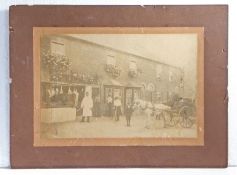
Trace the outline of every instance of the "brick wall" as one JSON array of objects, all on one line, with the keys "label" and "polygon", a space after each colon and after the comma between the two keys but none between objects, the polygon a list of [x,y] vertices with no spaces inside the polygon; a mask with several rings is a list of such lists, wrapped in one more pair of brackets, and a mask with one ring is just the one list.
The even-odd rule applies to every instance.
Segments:
[{"label": "brick wall", "polygon": [[[112,48],[105,47],[94,43],[89,42],[75,38],[62,36],[64,37],[56,37],[61,39],[59,40],[65,43],[65,53],[67,57],[71,60],[71,65],[70,69],[74,72],[82,73],[86,74],[93,75],[97,74],[102,81],[101,88],[101,94],[103,100],[103,81],[105,80],[114,79],[119,82],[125,86],[130,82],[133,84],[139,85],[141,86],[143,84],[147,86],[152,83],[155,87],[155,92],[153,92],[153,99],[156,100],[156,92],[160,92],[161,100],[162,102],[166,102],[168,99],[170,93],[175,91],[175,87],[179,87],[182,74],[183,74],[181,69],[176,67],[157,62],[147,58],[145,58],[128,53],[116,50]],[[119,77],[115,78],[111,77],[105,70],[105,66],[107,62],[108,55],[112,55],[115,57],[117,66],[121,69],[121,73]],[[135,61],[140,72],[137,77],[133,78],[128,76],[129,68],[129,64],[131,60]],[[42,48],[49,47],[49,41],[55,39],[54,35],[49,37],[45,37],[41,40],[41,44]],[[157,78],[157,64],[162,69],[160,73],[160,78]],[[41,73],[42,79],[46,79],[49,77],[45,73]],[[145,91],[144,94],[145,94],[144,98],[148,98],[151,92]],[[176,89],[181,96],[184,89],[180,88]],[[173,77],[172,81],[169,80],[170,72],[172,72]]]}]

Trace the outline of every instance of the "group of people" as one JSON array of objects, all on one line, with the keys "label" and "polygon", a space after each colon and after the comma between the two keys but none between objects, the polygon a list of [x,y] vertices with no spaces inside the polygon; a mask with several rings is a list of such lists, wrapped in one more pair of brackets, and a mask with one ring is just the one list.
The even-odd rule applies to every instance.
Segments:
[{"label": "group of people", "polygon": [[[107,100],[107,104],[108,108],[107,115],[111,117],[114,117],[115,121],[119,121],[122,114],[122,103],[120,97],[116,96],[113,100],[111,95],[108,95]],[[89,92],[85,92],[85,95],[81,103],[80,107],[82,110],[82,117],[81,122],[90,122],[90,117],[92,117],[93,113],[93,108],[95,108],[95,106],[92,98],[89,94]],[[129,128],[131,125],[131,120],[133,113],[136,108],[136,104],[128,102],[125,107],[124,112],[124,113],[126,120],[126,124]],[[146,117],[145,126],[145,128],[150,128],[152,121],[153,106],[151,103],[147,103],[146,106],[146,108],[144,109]],[[96,101],[97,99],[95,98],[94,100]]]},{"label": "group of people", "polygon": [[[122,105],[121,98],[117,96],[114,99],[114,103],[111,95],[108,95],[107,100],[108,111],[107,115],[110,117],[114,116],[115,117],[115,121],[119,121],[120,117],[122,114]],[[127,103],[125,108],[124,113],[126,118],[127,126],[131,126],[130,123],[132,114],[134,110],[134,106],[130,103]]]},{"label": "group of people", "polygon": [[[119,121],[122,114],[122,103],[120,97],[115,97],[113,101],[111,94],[107,98],[107,115],[110,117],[114,117],[115,119],[115,121]],[[89,92],[85,92],[85,96],[82,101],[80,107],[82,110],[82,117],[81,122],[90,122],[90,117],[92,117],[93,112],[92,112],[94,107],[95,108],[92,97],[89,96]],[[126,117],[127,125],[128,126],[130,126],[131,117],[134,109],[132,104],[128,103],[126,106],[124,113]],[[98,101],[97,97],[96,99],[95,97],[95,102]],[[97,111],[99,110],[94,110]]]},{"label": "group of people", "polygon": [[[108,111],[109,116],[113,116],[113,113],[115,117],[115,121],[118,121],[121,114],[122,114],[121,109],[121,101],[119,97],[115,97],[114,104],[112,102],[112,97],[109,95],[107,99],[107,103],[109,108]],[[132,103],[128,102],[125,107],[124,114],[126,118],[126,123],[128,127],[131,126],[131,120],[134,110],[138,108],[138,107],[139,106],[134,103]],[[143,110],[145,111],[146,119],[145,124],[145,128],[149,129],[152,123],[153,109],[154,108],[152,104],[152,103],[147,102],[149,103],[146,103],[145,107]]]},{"label": "group of people", "polygon": [[[114,97],[114,98],[109,94],[106,99],[105,107],[105,111],[102,110],[101,105],[100,97],[95,95],[92,99],[92,95],[87,91],[83,89],[81,89],[80,93],[79,93],[77,88],[70,88],[66,89],[61,87],[51,88],[50,88],[45,91],[49,94],[48,95],[49,100],[46,100],[52,104],[55,102],[65,104],[76,107],[79,115],[83,114],[82,115],[81,122],[90,122],[90,118],[93,116],[97,117],[101,116],[102,113],[109,117],[113,118],[115,121],[119,121],[123,113],[126,119],[126,124],[128,127],[131,126],[131,120],[133,113],[136,108],[140,108],[135,103],[131,102],[127,102],[122,113],[122,103],[121,98],[119,95]],[[146,122],[146,126],[148,129],[151,122],[152,111],[153,113],[152,107],[153,109],[152,104],[147,103],[146,108],[142,110],[145,111],[146,119],[145,124]]]},{"label": "group of people", "polygon": [[[107,96],[105,104],[103,104],[105,108],[102,107],[101,102],[99,95],[92,97],[91,93],[83,89],[82,88],[79,92],[77,88],[71,88],[69,87],[68,89],[60,87],[57,87],[53,88],[49,88],[45,91],[48,93],[48,96],[50,104],[54,104],[54,102],[58,104],[64,105],[65,104],[69,106],[69,105],[77,108],[77,115],[82,115],[81,120],[81,122],[90,122],[92,116],[97,117],[98,117],[104,114],[106,116],[110,117],[116,121],[116,122],[120,120],[120,117],[124,114],[126,121],[126,126],[130,127],[131,125],[131,121],[133,114],[134,111],[139,108],[135,103],[131,102],[127,102],[124,108],[122,106],[122,103],[121,98],[119,95],[114,97],[114,99],[111,94]],[[144,122],[145,123],[145,127],[148,128],[151,124],[152,109],[152,105],[148,104],[145,109],[142,110],[145,111],[146,119]],[[123,108],[124,109],[122,113],[122,108]],[[102,110],[105,109],[105,111]]]},{"label": "group of people", "polygon": [[114,98],[114,103],[111,95],[108,95],[107,100],[107,116],[111,117],[115,116],[115,121],[119,121],[120,117],[122,114],[121,106],[122,106],[121,100],[119,96],[118,98],[118,96]]}]

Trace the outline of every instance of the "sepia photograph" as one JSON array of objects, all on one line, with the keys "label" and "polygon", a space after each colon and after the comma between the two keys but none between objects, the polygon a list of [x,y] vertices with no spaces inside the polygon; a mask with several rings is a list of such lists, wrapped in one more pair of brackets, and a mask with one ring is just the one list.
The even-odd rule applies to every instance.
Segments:
[{"label": "sepia photograph", "polygon": [[183,145],[204,145],[204,66],[203,61],[204,53],[203,34],[205,30],[201,27],[140,27],[72,27],[68,28],[60,27],[35,27],[33,32],[34,56],[34,146],[116,146]]}]

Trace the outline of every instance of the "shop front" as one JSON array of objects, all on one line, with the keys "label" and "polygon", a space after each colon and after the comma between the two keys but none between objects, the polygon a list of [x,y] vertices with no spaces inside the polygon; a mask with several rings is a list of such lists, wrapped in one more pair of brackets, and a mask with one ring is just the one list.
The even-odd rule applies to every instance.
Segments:
[{"label": "shop front", "polygon": [[124,107],[124,87],[119,81],[112,79],[108,79],[103,82],[103,86],[104,94],[103,93],[104,101],[104,115],[107,116],[113,116],[113,110],[114,102],[116,98],[120,99],[122,105],[121,106],[122,114],[124,110],[123,105]]},{"label": "shop front", "polygon": [[[111,100],[112,106],[113,104],[115,99],[118,98],[122,101],[121,102],[122,113],[124,113],[124,111],[126,104],[131,103],[129,104],[133,104],[136,100],[141,98],[141,86],[137,84],[133,83],[129,83],[123,84],[116,80],[112,79],[110,80],[106,80],[108,81],[104,82],[104,95],[103,93],[104,98],[104,102],[107,106],[109,109],[108,104]],[[109,112],[108,112],[109,110],[107,108],[107,116]]]},{"label": "shop front", "polygon": [[142,93],[141,91],[142,87],[142,86],[133,82],[128,82],[125,87],[125,103],[124,103],[125,105],[129,104],[133,104],[133,103],[137,101],[135,100],[141,99]]},{"label": "shop front", "polygon": [[78,110],[84,97],[86,89],[87,90],[89,86],[91,90],[91,95],[93,99],[100,95],[100,89],[99,85],[89,85],[85,84],[73,83],[53,82],[51,81],[49,82],[41,82],[41,111],[43,115],[40,116],[44,116],[40,119],[44,123],[55,123],[60,122],[71,121],[75,120],[77,116],[82,114],[82,110]]}]

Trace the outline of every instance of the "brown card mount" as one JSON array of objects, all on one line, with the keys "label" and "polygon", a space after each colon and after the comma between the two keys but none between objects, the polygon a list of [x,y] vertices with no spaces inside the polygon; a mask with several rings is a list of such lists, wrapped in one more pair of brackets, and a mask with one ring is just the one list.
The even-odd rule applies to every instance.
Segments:
[{"label": "brown card mount", "polygon": [[[42,167],[46,168],[83,167],[227,167],[227,103],[226,99],[227,91],[227,34],[228,8],[224,5],[204,5],[202,6],[145,6],[145,8],[138,6],[11,6],[10,11],[10,66],[12,82],[11,87],[11,167],[16,168],[29,168]],[[110,99],[115,116],[110,118]],[[179,61],[174,62],[173,56],[179,57]],[[132,115],[128,112],[132,105]],[[122,114],[119,120],[119,110]],[[155,53],[156,48],[159,53]]]}]

